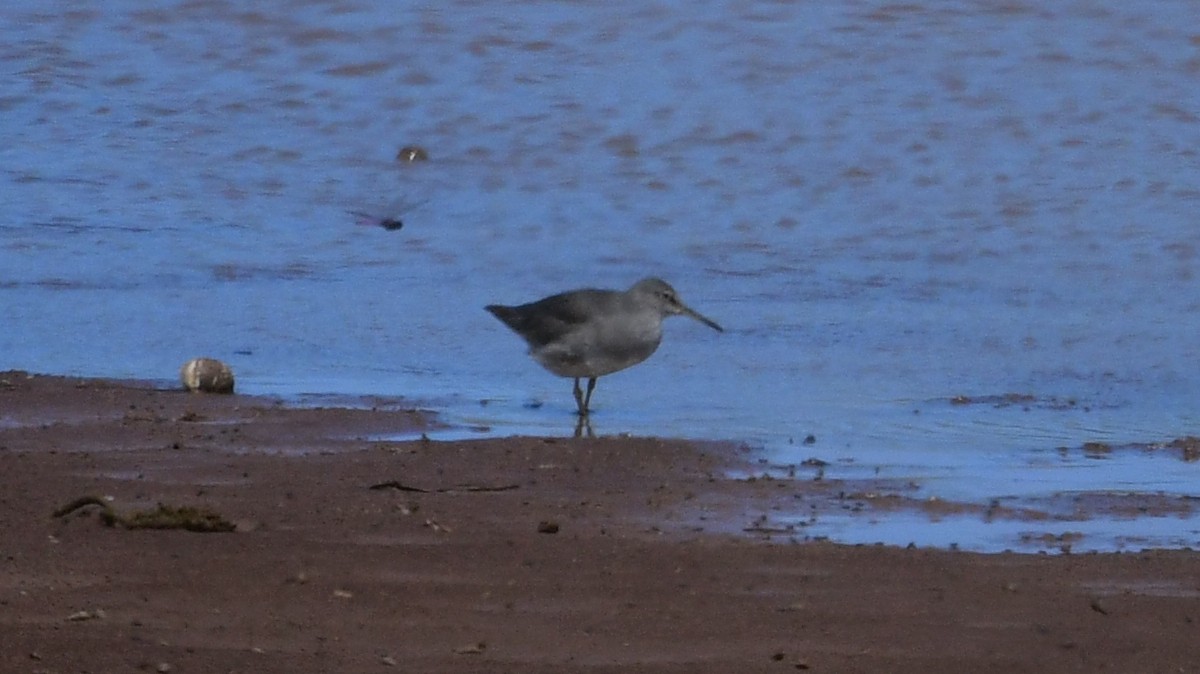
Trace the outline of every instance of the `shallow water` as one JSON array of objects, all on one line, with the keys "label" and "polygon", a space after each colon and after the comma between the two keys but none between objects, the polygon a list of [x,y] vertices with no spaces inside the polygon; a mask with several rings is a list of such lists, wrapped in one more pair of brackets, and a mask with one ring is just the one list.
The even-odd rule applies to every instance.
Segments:
[{"label": "shallow water", "polygon": [[[972,500],[1108,489],[1195,493],[1200,464],[1134,451],[1095,459],[1078,450],[1084,442],[1156,442],[1198,432],[1197,253],[1200,248],[1200,7],[1185,0],[1137,7],[1128,3],[614,2],[590,6],[558,2],[331,3],[194,0],[155,5],[120,0],[84,10],[71,3],[10,3],[0,16],[0,106],[6,143],[0,144],[0,366],[52,373],[168,379],[191,356],[212,355],[233,365],[243,392],[406,395],[478,434],[572,433],[570,383],[543,372],[482,305],[523,302],[576,286],[623,287],[650,273],[671,280],[686,301],[728,328],[723,335],[684,319],[669,322],[663,348],[645,364],[602,380],[593,399],[595,432],[730,439],[759,446],[773,462],[830,460],[832,472],[912,476],[928,495]],[[944,543],[947,525],[898,517],[832,532],[843,539]],[[1165,522],[1107,521],[1087,541],[1101,550]],[[1200,522],[1183,518],[1147,545],[1200,545]],[[965,524],[953,531],[960,546],[994,550],[996,529]],[[1010,394],[1034,395],[1032,405],[951,404],[952,397]],[[400,232],[358,226],[349,209],[403,218]],[[426,147],[430,162],[395,162],[400,146]]]}]

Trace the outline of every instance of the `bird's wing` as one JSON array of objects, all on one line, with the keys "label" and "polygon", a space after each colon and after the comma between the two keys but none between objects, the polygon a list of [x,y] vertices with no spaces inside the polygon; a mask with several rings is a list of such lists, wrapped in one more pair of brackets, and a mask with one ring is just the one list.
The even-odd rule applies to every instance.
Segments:
[{"label": "bird's wing", "polygon": [[597,290],[583,290],[551,296],[532,303],[515,307],[491,307],[493,313],[534,347],[539,347],[562,340],[565,336],[576,330],[594,316],[595,310],[610,301],[613,293]]}]

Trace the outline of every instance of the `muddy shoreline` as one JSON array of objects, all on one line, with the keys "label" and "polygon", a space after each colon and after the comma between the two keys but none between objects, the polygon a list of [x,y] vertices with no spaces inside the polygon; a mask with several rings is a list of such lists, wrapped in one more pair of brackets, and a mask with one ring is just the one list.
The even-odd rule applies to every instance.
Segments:
[{"label": "muddy shoreline", "polygon": [[[752,451],[732,445],[639,438],[515,438],[445,442],[419,438],[434,422],[402,401],[377,399],[364,409],[295,409],[265,398],[184,394],[138,383],[37,376],[0,373],[0,459],[5,487],[0,495],[0,671],[11,672],[169,671],[174,672],[416,671],[427,672],[1130,671],[1193,671],[1200,658],[1200,556],[1189,550],[1109,554],[995,554],[806,542],[772,518],[780,498],[796,499],[796,480],[729,478],[730,472],[761,473]],[[162,506],[205,509],[231,523],[232,533],[106,526],[94,504],[54,518],[56,508],[90,495],[124,516]],[[817,503],[848,485],[807,480],[803,495]],[[404,433],[419,439],[402,442],[374,440]]]}]

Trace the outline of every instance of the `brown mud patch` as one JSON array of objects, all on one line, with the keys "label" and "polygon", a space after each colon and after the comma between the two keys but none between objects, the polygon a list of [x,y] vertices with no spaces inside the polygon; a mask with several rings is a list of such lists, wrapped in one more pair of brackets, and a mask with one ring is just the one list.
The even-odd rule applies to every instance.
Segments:
[{"label": "brown mud patch", "polygon": [[[386,434],[420,434],[431,422],[394,404],[375,409],[290,409],[274,401],[240,396],[197,396],[133,384],[4,373],[0,395],[0,672],[168,671],[173,672],[419,671],[424,672],[833,672],[1192,671],[1200,658],[1200,562],[1194,551],[1072,555],[993,554],[794,542],[798,537],[729,531],[769,522],[783,502],[801,500],[869,511],[891,506],[902,486],[818,480],[801,470],[790,479],[731,478],[757,469],[754,452],[737,446],[641,438],[374,441]],[[105,526],[86,510],[53,515],[73,498],[91,493],[123,514],[161,506],[221,514],[236,530],[219,534]]]}]

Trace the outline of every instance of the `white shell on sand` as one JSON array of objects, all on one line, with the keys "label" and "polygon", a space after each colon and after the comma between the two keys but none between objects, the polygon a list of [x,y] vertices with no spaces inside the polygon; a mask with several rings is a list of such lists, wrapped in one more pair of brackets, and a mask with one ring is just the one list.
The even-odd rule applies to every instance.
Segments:
[{"label": "white shell on sand", "polygon": [[215,393],[232,393],[234,389],[234,375],[228,365],[216,359],[203,357],[193,359],[184,364],[180,372],[180,379],[185,388],[192,391]]}]

